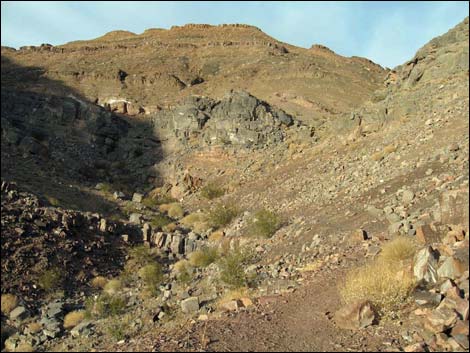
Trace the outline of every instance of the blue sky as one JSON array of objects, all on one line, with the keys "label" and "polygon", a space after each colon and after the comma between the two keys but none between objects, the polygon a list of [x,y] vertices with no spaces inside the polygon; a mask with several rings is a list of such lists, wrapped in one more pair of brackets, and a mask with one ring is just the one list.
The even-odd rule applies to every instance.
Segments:
[{"label": "blue sky", "polygon": [[276,39],[295,45],[308,48],[313,44],[323,44],[342,55],[349,56],[355,55],[366,57],[384,66],[393,67],[411,59],[417,50],[435,36],[442,34],[468,16],[469,7],[468,2],[295,2],[195,2],[115,2],[61,1],[53,2],[1,1],[1,44],[14,47],[47,43],[58,45],[74,40],[95,38],[107,32],[118,29],[141,33],[148,28],[167,28],[188,23],[243,23],[255,25]]}]

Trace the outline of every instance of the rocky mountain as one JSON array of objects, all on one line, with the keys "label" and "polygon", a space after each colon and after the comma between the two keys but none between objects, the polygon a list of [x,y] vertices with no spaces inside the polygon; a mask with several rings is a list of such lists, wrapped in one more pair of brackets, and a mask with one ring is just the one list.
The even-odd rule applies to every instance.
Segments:
[{"label": "rocky mountain", "polygon": [[139,35],[116,30],[94,40],[16,49],[2,47],[1,119],[2,229],[2,345],[6,351],[92,350],[97,351],[338,351],[468,351],[469,275],[468,266],[469,130],[469,24],[467,19],[421,48],[411,60],[389,71],[361,57],[345,58],[318,44],[307,50],[280,42],[248,25],[196,25],[148,30]]}]

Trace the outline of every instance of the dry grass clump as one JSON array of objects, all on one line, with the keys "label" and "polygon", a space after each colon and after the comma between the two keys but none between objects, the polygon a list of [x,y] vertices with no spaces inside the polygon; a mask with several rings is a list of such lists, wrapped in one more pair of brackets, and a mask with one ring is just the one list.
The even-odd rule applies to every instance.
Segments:
[{"label": "dry grass clump", "polygon": [[387,145],[383,150],[383,152],[385,155],[388,154],[395,152],[397,150],[397,146],[396,146],[392,144],[391,145]]},{"label": "dry grass clump", "polygon": [[401,265],[391,266],[390,262],[379,259],[371,263],[357,269],[350,271],[347,276],[344,284],[340,290],[341,297],[345,303],[350,303],[361,300],[369,300],[377,309],[382,316],[391,316],[396,314],[400,308],[407,300],[415,285],[415,281],[413,276],[410,272],[405,270],[405,266]]},{"label": "dry grass clump", "polygon": [[90,283],[93,288],[96,288],[103,289],[106,285],[108,281],[105,277],[101,276],[96,276],[98,277],[93,278]]},{"label": "dry grass clump", "polygon": [[1,297],[1,311],[4,315],[8,315],[13,309],[17,307],[18,303],[18,299],[15,295],[11,294],[2,294]]},{"label": "dry grass clump", "polygon": [[216,248],[208,247],[203,248],[203,249],[192,252],[189,256],[189,262],[192,266],[197,267],[206,267],[216,261],[218,257],[218,253]]},{"label": "dry grass clump", "polygon": [[276,213],[263,209],[254,212],[253,218],[250,222],[248,227],[248,231],[250,235],[259,237],[270,238],[280,228],[282,224],[282,220]]},{"label": "dry grass clump", "polygon": [[382,250],[380,254],[380,258],[385,262],[392,263],[398,263],[406,261],[411,260],[416,252],[417,248],[417,245],[411,237],[400,236],[383,246]]},{"label": "dry grass clump", "polygon": [[219,243],[224,237],[224,232],[220,230],[219,230],[210,234],[210,235],[208,238],[209,242],[215,243]]},{"label": "dry grass clump", "polygon": [[32,322],[27,325],[27,328],[28,332],[33,333],[37,333],[41,331],[42,329],[42,324],[39,322]]},{"label": "dry grass clump", "polygon": [[110,295],[112,295],[117,294],[122,287],[122,284],[120,280],[116,279],[112,279],[107,282],[103,289],[104,292]]},{"label": "dry grass clump", "polygon": [[72,311],[65,315],[63,323],[63,327],[66,329],[70,329],[73,328],[83,321],[85,317],[85,311],[81,310],[77,311]]}]

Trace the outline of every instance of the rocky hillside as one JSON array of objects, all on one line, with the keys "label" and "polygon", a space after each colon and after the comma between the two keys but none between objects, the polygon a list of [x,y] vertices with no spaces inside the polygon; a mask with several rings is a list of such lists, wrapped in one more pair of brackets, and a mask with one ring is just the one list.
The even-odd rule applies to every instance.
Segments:
[{"label": "rocky hillside", "polygon": [[189,25],[168,30],[154,29],[139,35],[119,30],[90,41],[79,41],[56,47],[2,48],[2,343],[7,351],[68,351],[72,350],[129,351],[468,351],[469,265],[469,142],[468,19],[421,48],[413,59],[389,72],[362,58],[342,58],[319,44],[307,50],[278,42],[254,27],[242,25]]},{"label": "rocky hillside", "polygon": [[[342,57],[321,46],[314,46],[310,49],[299,48],[277,41],[255,27],[243,25],[187,25],[168,29],[150,29],[139,35],[122,31],[111,32],[95,40],[74,42],[59,46],[22,47],[19,51],[4,47],[1,54],[19,66],[33,67],[38,79],[34,84],[41,91],[54,89],[49,85],[41,85],[41,78],[64,83],[68,87],[78,90],[91,102],[116,107],[130,114],[151,113],[173,105],[184,97],[192,95],[204,95],[219,99],[231,89],[242,89],[297,116],[300,120],[320,124],[332,116],[358,106],[376,89],[380,86],[387,72],[379,66],[365,59]],[[64,89],[53,87],[60,93]]]}]

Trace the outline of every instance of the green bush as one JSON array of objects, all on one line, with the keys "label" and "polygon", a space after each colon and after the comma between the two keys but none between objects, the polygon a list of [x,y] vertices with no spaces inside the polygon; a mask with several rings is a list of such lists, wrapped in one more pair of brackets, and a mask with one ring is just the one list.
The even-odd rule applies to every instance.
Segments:
[{"label": "green bush", "polygon": [[155,194],[157,195],[149,196],[147,197],[142,200],[142,204],[147,207],[153,209],[157,209],[159,205],[166,204],[175,203],[177,200],[166,194]]},{"label": "green bush", "polygon": [[279,216],[273,212],[263,209],[256,211],[251,221],[249,222],[248,229],[249,234],[253,236],[258,236],[262,237],[267,238],[271,237],[281,226],[282,222]]},{"label": "green bush", "polygon": [[202,196],[207,199],[212,200],[219,197],[223,196],[225,194],[225,190],[224,189],[219,187],[214,183],[209,183],[201,189],[201,196]]},{"label": "green bush", "polygon": [[245,268],[253,259],[253,254],[246,249],[242,249],[238,247],[228,252],[225,256],[219,258],[218,264],[220,272],[220,277],[221,281],[233,288],[240,288],[247,285],[248,278],[245,273]]},{"label": "green bush", "polygon": [[151,248],[148,247],[144,245],[140,245],[132,248],[128,251],[129,258],[128,262],[131,262],[140,268],[145,266],[156,261],[156,256]]},{"label": "green bush", "polygon": [[162,281],[163,277],[161,266],[155,263],[153,264],[149,264],[143,267],[139,270],[138,274],[150,292],[154,294],[156,293],[159,285]]},{"label": "green bush", "polygon": [[150,223],[154,229],[160,229],[171,223],[172,223],[172,219],[165,215],[160,214],[156,214],[151,220]]},{"label": "green bush", "polygon": [[62,273],[62,272],[55,268],[46,270],[39,276],[38,281],[40,287],[47,292],[52,292],[62,287],[63,278]]},{"label": "green bush", "polygon": [[240,212],[235,206],[231,205],[217,205],[208,213],[208,220],[210,225],[215,228],[220,228],[225,226],[229,224]]}]

